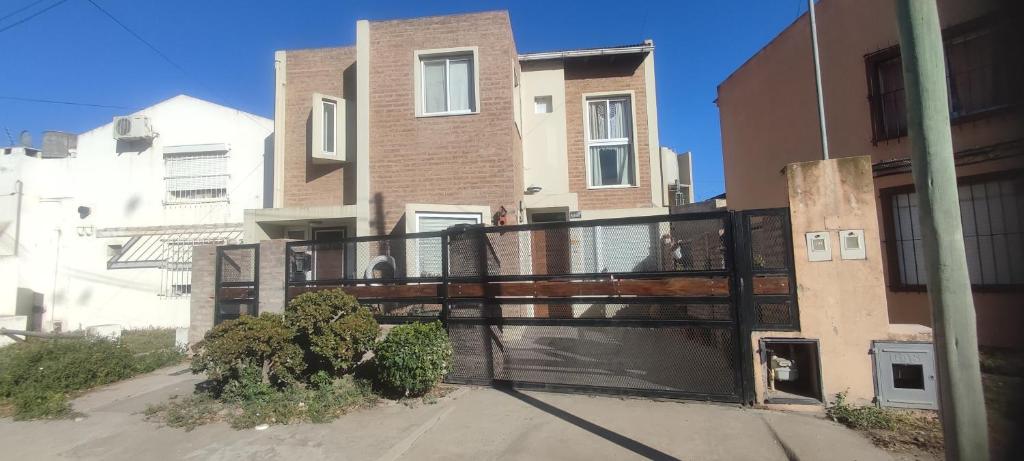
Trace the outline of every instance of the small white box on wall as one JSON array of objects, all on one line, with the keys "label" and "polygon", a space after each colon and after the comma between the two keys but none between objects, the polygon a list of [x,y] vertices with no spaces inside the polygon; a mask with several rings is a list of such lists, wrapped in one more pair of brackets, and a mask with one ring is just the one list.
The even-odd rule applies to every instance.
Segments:
[{"label": "small white box on wall", "polygon": [[808,260],[812,262],[831,261],[832,257],[829,232],[824,231],[820,232],[809,232],[805,234]]},{"label": "small white box on wall", "polygon": [[865,243],[864,238],[864,231],[859,229],[852,229],[850,230],[843,230],[839,231],[839,235],[841,247],[841,258],[844,260],[862,260],[866,259]]}]

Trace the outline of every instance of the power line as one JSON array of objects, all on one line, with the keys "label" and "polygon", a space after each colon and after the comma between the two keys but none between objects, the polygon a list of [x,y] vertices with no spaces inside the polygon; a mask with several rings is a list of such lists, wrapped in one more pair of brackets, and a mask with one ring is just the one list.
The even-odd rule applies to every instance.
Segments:
[{"label": "power line", "polygon": [[47,0],[37,0],[25,6],[13,11],[10,13],[1,17],[0,16],[0,21],[5,20],[37,5]]},{"label": "power line", "polygon": [[134,108],[124,106],[83,103],[79,102],[44,99],[9,96],[0,96],[0,99],[5,100],[9,100],[25,102],[30,102],[67,105],[100,108],[123,109],[130,110]]},{"label": "power line", "polygon": [[187,75],[187,73],[184,68],[158,49],[156,47],[130,28],[115,17],[109,12],[94,1],[92,0],[86,0],[123,29],[145,45],[158,55],[177,69]]},{"label": "power line", "polygon": [[[115,17],[108,11],[103,8],[93,0],[86,0],[91,4],[126,31],[174,67],[186,77],[192,80],[205,89],[210,89],[200,81],[192,76],[185,68],[177,63],[141,36]],[[259,126],[263,126],[258,121],[254,119],[252,115],[245,111],[238,111],[243,114],[248,118]]]},{"label": "power line", "polygon": [[[22,19],[0,29],[0,33],[10,29],[16,26],[26,22],[54,8],[66,2],[68,0],[59,0],[59,1]],[[9,15],[8,16],[18,13],[16,12]]]}]

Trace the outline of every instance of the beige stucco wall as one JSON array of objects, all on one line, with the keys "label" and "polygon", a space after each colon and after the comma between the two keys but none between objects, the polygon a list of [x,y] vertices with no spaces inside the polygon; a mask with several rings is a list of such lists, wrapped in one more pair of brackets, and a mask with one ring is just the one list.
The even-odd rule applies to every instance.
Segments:
[{"label": "beige stucco wall", "polygon": [[[724,166],[729,209],[738,210],[786,206],[787,186],[783,170],[788,163],[821,158],[808,19],[804,14],[719,85],[717,102],[720,112]],[[864,55],[899,44],[894,7],[889,0],[823,0],[816,6],[826,118],[831,158],[868,155],[876,162],[909,157],[910,143],[907,137],[872,144],[871,113]],[[980,344],[993,346],[1019,347],[1018,333],[1024,325],[1019,292],[975,292],[974,298]],[[952,133],[956,153],[1022,139],[1024,120],[1020,111],[1003,111],[971,121],[954,123]],[[890,322],[932,325],[926,292],[888,291]],[[941,27],[947,28],[982,16],[995,9],[998,0],[938,0]],[[1021,157],[957,166],[958,177],[1022,168]],[[876,195],[886,188],[913,184],[910,174],[876,177]]]},{"label": "beige stucco wall", "polygon": [[[717,103],[720,113],[726,185],[730,208],[738,210],[786,206],[786,179],[782,171],[788,163],[821,159],[813,65],[811,58],[809,22],[805,13],[719,85]],[[868,84],[864,55],[899,44],[895,8],[890,0],[822,0],[816,8],[823,89],[830,154],[831,158],[870,155],[875,162],[909,157],[910,143],[907,137],[873,144]],[[1010,112],[957,125],[953,129],[954,151],[986,146],[1020,137],[1023,121],[1019,112]],[[938,0],[941,26],[945,28],[982,16],[994,8],[997,0]]]},{"label": "beige stucco wall", "polygon": [[[520,91],[522,100],[524,180],[526,186],[536,185],[544,189],[536,195],[561,194],[569,193],[568,174],[568,161],[566,153],[566,139],[565,88],[564,68],[561,61],[550,61],[528,62],[523,64]],[[535,97],[551,96],[551,113],[536,113],[534,109]]]},{"label": "beige stucco wall", "polygon": [[[874,397],[873,367],[869,352],[871,340],[888,338],[888,324],[885,287],[882,272],[882,255],[879,240],[870,157],[863,156],[832,160],[790,164],[786,168],[801,330],[797,333],[756,332],[752,338],[753,350],[757,351],[759,339],[766,337],[798,337],[819,340],[823,395],[830,399],[838,392],[848,390],[850,398],[867,401]],[[837,230],[864,229],[867,260],[841,260]],[[832,261],[808,262],[804,233],[829,231],[832,244]],[[761,367],[755,367],[755,386],[759,402],[764,400],[765,378]]]}]

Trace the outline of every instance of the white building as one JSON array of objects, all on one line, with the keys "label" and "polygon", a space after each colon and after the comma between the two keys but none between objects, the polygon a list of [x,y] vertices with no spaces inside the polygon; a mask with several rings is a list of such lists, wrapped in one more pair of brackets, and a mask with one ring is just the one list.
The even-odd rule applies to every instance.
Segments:
[{"label": "white building", "polygon": [[[0,321],[26,322],[15,315],[28,316],[27,325],[43,329],[77,330],[95,325],[118,324],[124,327],[183,327],[188,325],[192,245],[241,242],[244,209],[263,208],[270,199],[268,178],[272,178],[272,120],[183,95],[179,95],[133,114],[123,123],[112,122],[77,136],[48,135],[42,150],[20,148],[0,150]],[[56,150],[46,148],[47,141],[58,141]],[[130,130],[135,139],[124,138]]]}]

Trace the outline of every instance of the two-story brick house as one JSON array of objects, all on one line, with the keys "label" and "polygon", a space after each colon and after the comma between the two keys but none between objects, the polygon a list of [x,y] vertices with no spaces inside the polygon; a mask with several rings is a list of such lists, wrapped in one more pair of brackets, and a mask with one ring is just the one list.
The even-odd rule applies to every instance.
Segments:
[{"label": "two-story brick house", "polygon": [[680,174],[662,165],[674,165],[676,154],[659,145],[652,42],[608,48],[518,54],[507,11],[398,20],[356,22],[356,46],[276,52],[274,196],[273,208],[247,210],[246,241],[280,238],[329,240],[345,237],[438,230],[458,223],[519,223],[668,213],[668,188]]}]

